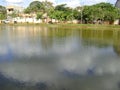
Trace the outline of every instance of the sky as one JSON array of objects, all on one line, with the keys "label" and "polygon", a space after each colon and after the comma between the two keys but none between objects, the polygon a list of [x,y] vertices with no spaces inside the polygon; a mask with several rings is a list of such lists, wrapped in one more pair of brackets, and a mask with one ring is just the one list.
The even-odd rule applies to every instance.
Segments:
[{"label": "sky", "polygon": [[[54,6],[55,5],[66,3],[68,6],[73,7],[79,6],[82,5],[91,5],[102,2],[108,2],[112,4],[115,4],[116,0],[49,0],[47,1],[53,2]],[[30,3],[31,2],[35,0],[0,0],[0,5],[6,6],[9,5],[14,5],[12,4],[17,5],[24,7],[27,7]],[[41,1],[46,1],[44,0],[38,0]]]}]

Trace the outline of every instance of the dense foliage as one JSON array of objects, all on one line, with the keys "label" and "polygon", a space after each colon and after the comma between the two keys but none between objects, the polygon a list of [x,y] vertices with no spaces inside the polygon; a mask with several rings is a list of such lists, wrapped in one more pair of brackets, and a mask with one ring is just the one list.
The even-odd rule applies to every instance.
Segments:
[{"label": "dense foliage", "polygon": [[43,18],[42,16],[46,13],[47,13],[47,17],[61,21],[67,21],[75,19],[77,20],[81,20],[85,22],[86,23],[90,22],[91,24],[94,21],[100,20],[103,21],[110,21],[110,22],[115,20],[116,19],[120,17],[119,11],[120,13],[119,9],[112,5],[113,4],[107,3],[101,3],[90,6],[77,7],[73,9],[74,8],[67,7],[67,5],[66,4],[56,5],[58,6],[53,6],[51,2],[46,1],[42,2],[38,1],[34,1],[32,2],[31,2],[29,6],[25,9],[25,13],[36,13],[37,15],[37,19],[42,18]]},{"label": "dense foliage", "polygon": [[73,17],[73,12],[71,11],[74,11],[70,8],[65,6],[67,5],[65,4],[60,4],[62,5],[57,5],[54,9],[54,10],[49,13],[50,18],[52,18],[62,21],[71,20]]},{"label": "dense foliage", "polygon": [[109,21],[113,21],[118,18],[119,18],[119,9],[113,6],[112,4],[108,3],[101,3],[91,6],[85,6],[83,12],[83,17],[85,21],[87,21],[91,22],[95,20]]},{"label": "dense foliage", "polygon": [[0,20],[2,20],[6,18],[6,16],[7,12],[5,7],[0,5]]},{"label": "dense foliage", "polygon": [[27,7],[24,11],[25,13],[29,13],[40,12],[38,11],[43,10],[43,4],[42,3],[38,1],[33,1],[35,2],[31,2],[29,6],[30,7]]}]

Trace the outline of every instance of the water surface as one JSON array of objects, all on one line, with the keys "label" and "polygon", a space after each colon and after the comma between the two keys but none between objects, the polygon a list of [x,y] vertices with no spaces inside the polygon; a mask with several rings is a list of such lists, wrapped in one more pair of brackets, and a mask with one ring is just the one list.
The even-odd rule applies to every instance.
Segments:
[{"label": "water surface", "polygon": [[37,26],[31,25],[25,26],[14,26],[4,25],[0,27],[0,90],[119,90],[120,88],[120,30],[113,30],[109,29],[103,30],[90,30],[86,29],[68,28]]}]

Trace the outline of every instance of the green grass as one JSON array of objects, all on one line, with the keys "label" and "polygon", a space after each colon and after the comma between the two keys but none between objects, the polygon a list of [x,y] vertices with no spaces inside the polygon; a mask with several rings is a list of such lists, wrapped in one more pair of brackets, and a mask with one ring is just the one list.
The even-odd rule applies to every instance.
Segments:
[{"label": "green grass", "polygon": [[74,29],[74,28],[79,29],[84,29],[97,30],[101,30],[108,29],[106,30],[110,29],[109,30],[115,29],[113,30],[120,30],[120,25],[105,25],[101,24],[103,25],[93,24],[47,24],[43,23],[39,24],[27,23],[20,23],[16,24],[0,24],[1,25],[5,25],[18,26],[27,26],[25,25],[29,26],[33,25],[31,26],[41,26],[54,27],[64,28],[68,28],[69,30],[69,28]]}]

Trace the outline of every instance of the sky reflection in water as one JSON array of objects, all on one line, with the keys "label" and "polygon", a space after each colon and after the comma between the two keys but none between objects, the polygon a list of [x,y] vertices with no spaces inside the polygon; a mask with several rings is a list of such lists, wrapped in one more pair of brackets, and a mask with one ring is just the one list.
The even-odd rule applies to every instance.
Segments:
[{"label": "sky reflection in water", "polygon": [[[102,34],[104,35],[99,37],[94,35],[99,34],[101,34],[100,31],[91,31],[92,35],[88,35],[89,31],[85,30],[63,30],[55,28],[51,28],[36,26],[38,27],[27,26],[29,27],[21,26],[15,26],[17,27],[9,26],[3,26],[2,28],[6,29],[5,31],[1,30],[0,33],[1,33],[0,40],[0,85],[2,85],[1,89],[5,90],[9,90],[6,88],[10,88],[13,90],[20,90],[21,88],[24,90],[28,90],[28,88],[31,90],[81,90],[79,89],[86,90],[119,90],[120,84],[120,77],[119,79],[120,71],[120,63],[119,50],[120,45],[118,37],[119,37],[120,31],[118,31],[118,36],[110,37],[109,33]],[[107,31],[110,32],[112,31]],[[103,36],[105,35],[106,37]]]}]

